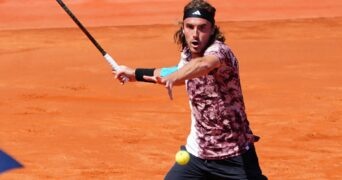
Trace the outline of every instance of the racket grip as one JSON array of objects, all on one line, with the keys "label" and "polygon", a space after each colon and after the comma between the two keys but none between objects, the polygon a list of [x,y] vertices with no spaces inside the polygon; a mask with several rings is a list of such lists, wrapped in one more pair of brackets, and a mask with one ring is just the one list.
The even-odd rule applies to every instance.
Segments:
[{"label": "racket grip", "polygon": [[[114,59],[107,53],[104,55],[104,57],[109,64],[111,65],[112,69],[117,71],[118,69],[119,71],[120,67]],[[124,78],[124,82],[128,82],[129,79],[125,76]]]},{"label": "racket grip", "polygon": [[107,53],[104,55],[104,57],[106,60],[111,66],[113,70],[118,70],[120,68],[116,61]]}]

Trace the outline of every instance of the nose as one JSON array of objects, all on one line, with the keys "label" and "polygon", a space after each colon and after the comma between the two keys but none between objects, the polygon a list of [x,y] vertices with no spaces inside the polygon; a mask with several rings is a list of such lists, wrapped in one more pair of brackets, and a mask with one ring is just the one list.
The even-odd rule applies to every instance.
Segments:
[{"label": "nose", "polygon": [[196,38],[199,36],[199,31],[197,27],[196,26],[193,30],[193,37]]}]

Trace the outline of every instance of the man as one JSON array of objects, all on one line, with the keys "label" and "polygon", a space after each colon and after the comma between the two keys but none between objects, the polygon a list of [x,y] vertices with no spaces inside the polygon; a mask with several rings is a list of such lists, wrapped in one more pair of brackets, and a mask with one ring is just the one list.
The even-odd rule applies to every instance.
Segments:
[{"label": "man", "polygon": [[224,37],[215,24],[214,18],[216,9],[208,3],[203,0],[193,0],[187,4],[184,8],[183,22],[180,28],[175,34],[175,41],[182,46],[181,59],[177,66],[168,68],[150,69],[145,69],[139,68],[135,69],[123,66],[115,73],[117,79],[123,83],[128,80],[131,81],[145,81],[165,85],[172,100],[172,87],[175,85],[181,85],[185,84],[189,96],[192,120],[190,133],[188,137],[186,146],[181,148],[188,151],[191,157],[189,163],[184,166],[179,165],[175,163],[166,176],[165,180],[201,179],[205,180],[232,179],[246,179],[252,180],[267,179],[261,172],[253,143],[257,141],[258,137],[254,136],[249,127],[249,123],[246,116],[244,103],[240,83],[237,60],[228,46],[224,44]]}]

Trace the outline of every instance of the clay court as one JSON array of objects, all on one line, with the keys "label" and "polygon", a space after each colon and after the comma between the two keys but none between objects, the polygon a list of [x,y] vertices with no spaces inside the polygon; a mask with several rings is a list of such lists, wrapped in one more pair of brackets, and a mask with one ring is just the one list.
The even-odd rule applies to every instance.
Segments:
[{"label": "clay court", "polygon": [[[134,179],[161,180],[174,162],[174,156],[180,145],[184,144],[190,128],[190,116],[185,86],[174,88],[174,101],[169,101],[165,87],[147,83],[130,83],[122,85],[115,80],[110,67],[97,50],[55,1],[37,0],[16,1],[0,0],[0,149],[6,151],[25,166],[0,174],[0,179]],[[241,80],[249,120],[254,133],[262,137],[256,146],[263,172],[272,180],[333,180],[342,179],[342,45],[342,1],[338,0],[285,0],[281,1],[267,0],[262,1],[210,0],[217,9],[217,23],[225,34],[229,45],[239,59]],[[65,2],[99,42],[119,63],[135,67],[160,67],[174,65],[179,61],[179,48],[173,41],[173,34],[178,28],[177,23],[181,20],[183,7],[189,1],[183,0],[125,0],[65,0]]]}]

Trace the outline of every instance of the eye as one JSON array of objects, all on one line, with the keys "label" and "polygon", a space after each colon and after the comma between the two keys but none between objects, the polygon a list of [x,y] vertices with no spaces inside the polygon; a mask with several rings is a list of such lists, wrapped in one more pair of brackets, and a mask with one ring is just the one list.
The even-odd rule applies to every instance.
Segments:
[{"label": "eye", "polygon": [[197,28],[201,31],[204,32],[209,28],[206,27],[209,27],[205,24],[201,25]]},{"label": "eye", "polygon": [[186,24],[185,28],[186,27],[188,29],[194,29],[194,25],[190,24]]}]

